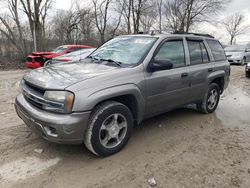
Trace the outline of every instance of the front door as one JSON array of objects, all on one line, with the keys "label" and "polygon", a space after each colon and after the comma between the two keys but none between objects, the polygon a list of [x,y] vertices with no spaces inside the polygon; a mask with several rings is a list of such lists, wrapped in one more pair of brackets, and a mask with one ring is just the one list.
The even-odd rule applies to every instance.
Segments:
[{"label": "front door", "polygon": [[179,40],[164,41],[161,45],[156,51],[153,59],[158,60],[167,60],[173,62],[173,68],[169,70],[164,70],[152,72],[147,72],[145,78],[146,76],[147,105],[146,106],[146,115],[147,117],[164,112],[179,106],[186,104],[185,103],[189,88],[189,75],[188,68],[185,62],[185,55],[184,50],[183,39],[177,39]]}]

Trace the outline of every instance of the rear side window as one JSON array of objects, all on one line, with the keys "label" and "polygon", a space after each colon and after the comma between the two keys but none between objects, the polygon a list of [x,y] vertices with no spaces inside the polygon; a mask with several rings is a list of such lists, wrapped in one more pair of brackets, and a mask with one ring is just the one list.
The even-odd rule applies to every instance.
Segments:
[{"label": "rear side window", "polygon": [[208,63],[209,61],[209,59],[207,51],[203,42],[201,41],[187,41],[189,50],[190,58],[190,63],[191,65],[195,65],[203,63]]},{"label": "rear side window", "polygon": [[226,60],[225,52],[224,51],[222,46],[218,41],[214,40],[207,40],[207,42],[210,48],[215,61],[219,61]]},{"label": "rear side window", "polygon": [[173,64],[173,68],[176,68],[185,66],[185,56],[184,52],[183,41],[182,40],[178,40],[176,41],[168,41],[163,44],[160,48],[158,52],[154,58],[157,60],[168,60],[172,62]]}]

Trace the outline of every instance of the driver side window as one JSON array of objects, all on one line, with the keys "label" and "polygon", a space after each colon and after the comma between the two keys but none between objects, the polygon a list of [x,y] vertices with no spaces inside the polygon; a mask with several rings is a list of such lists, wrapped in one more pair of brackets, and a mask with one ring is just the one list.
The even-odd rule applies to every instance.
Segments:
[{"label": "driver side window", "polygon": [[166,41],[160,48],[158,52],[154,58],[156,60],[167,60],[173,63],[173,68],[176,68],[185,66],[185,57],[183,43],[181,40],[176,40],[178,41]]}]

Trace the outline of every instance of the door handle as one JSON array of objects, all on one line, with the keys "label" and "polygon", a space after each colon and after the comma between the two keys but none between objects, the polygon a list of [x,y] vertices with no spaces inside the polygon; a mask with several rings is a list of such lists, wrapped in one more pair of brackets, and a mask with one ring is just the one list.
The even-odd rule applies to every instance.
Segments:
[{"label": "door handle", "polygon": [[208,72],[212,72],[213,70],[213,68],[209,68],[208,71]]},{"label": "door handle", "polygon": [[183,78],[188,76],[188,73],[182,73],[181,76]]}]

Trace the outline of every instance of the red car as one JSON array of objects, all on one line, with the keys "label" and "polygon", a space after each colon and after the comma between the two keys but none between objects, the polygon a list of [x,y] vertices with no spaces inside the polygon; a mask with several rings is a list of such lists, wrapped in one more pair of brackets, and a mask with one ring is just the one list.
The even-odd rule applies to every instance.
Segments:
[{"label": "red car", "polygon": [[64,55],[64,54],[68,53],[82,49],[90,48],[94,48],[93,47],[85,45],[65,45],[57,47],[55,50],[54,50],[51,52],[34,52],[30,55],[27,56],[27,60],[25,63],[26,67],[29,68],[35,69],[36,68],[42,67],[47,60],[54,58],[58,56]]}]

